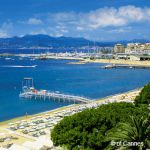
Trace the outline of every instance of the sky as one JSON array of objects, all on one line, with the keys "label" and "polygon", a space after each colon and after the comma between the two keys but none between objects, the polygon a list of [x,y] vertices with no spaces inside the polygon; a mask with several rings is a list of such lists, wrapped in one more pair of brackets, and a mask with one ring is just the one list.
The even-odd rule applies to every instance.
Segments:
[{"label": "sky", "polygon": [[146,39],[150,40],[150,0],[0,0],[0,38],[10,37],[17,36],[23,36],[29,34],[35,35],[36,34],[45,34],[56,37],[64,36],[69,37],[83,37],[87,39],[99,41],[114,41],[123,40],[142,39]]}]

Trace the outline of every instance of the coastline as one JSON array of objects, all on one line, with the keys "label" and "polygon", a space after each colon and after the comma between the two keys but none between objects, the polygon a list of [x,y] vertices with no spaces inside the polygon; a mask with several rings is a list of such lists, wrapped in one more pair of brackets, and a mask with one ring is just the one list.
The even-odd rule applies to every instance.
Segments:
[{"label": "coastline", "polygon": [[73,65],[80,65],[90,63],[98,63],[111,64],[126,65],[137,66],[141,67],[139,66],[146,67],[150,67],[150,61],[146,60],[148,61],[143,61],[129,60],[117,59],[119,60],[115,59],[96,59],[92,60],[88,58],[88,59],[81,58],[65,57],[58,57],[54,56],[56,57],[50,57],[47,59],[60,59],[64,60],[62,59],[67,60],[77,60],[77,62],[69,62],[66,64]]},{"label": "coastline", "polygon": [[[53,147],[53,143],[51,139],[51,129],[53,129],[54,125],[56,125],[63,117],[65,117],[64,113],[69,113],[69,116],[74,114],[75,113],[82,111],[85,109],[92,108],[96,108],[100,106],[100,105],[104,105],[109,103],[118,102],[129,102],[133,103],[134,100],[141,90],[141,88],[137,88],[139,89],[136,89],[125,92],[112,95],[99,99],[93,101],[86,104],[74,104],[66,106],[36,114],[30,115],[28,117],[24,116],[1,122],[0,125],[0,133],[1,139],[5,137],[13,137],[18,139],[14,140],[13,139],[5,142],[0,143],[0,148],[3,147],[5,147],[11,144],[19,146],[24,147],[29,144],[30,145],[41,144],[42,146],[47,145],[47,146],[52,148],[57,149],[56,147]],[[33,134],[34,134],[33,131],[31,131],[31,135],[30,133],[26,134],[22,132],[24,131],[31,130],[33,130],[34,124],[33,122],[38,119],[40,119],[45,120],[47,125],[52,124],[52,126],[46,128],[38,131],[41,132],[45,131],[45,135],[41,135],[40,137],[34,137]],[[21,123],[22,124],[23,124],[26,123],[30,124],[30,127],[26,127],[29,128],[25,130],[21,128],[20,128],[17,130],[11,130],[10,127],[13,126],[18,126],[22,127]],[[38,127],[42,127],[42,122],[41,124],[37,125]],[[50,121],[46,119],[51,118]],[[60,115],[63,116],[61,119],[60,116]],[[58,148],[60,150],[61,148],[60,149]]]},{"label": "coastline", "polygon": [[[150,61],[146,60],[147,61],[140,61],[132,60],[116,59],[96,59],[92,60],[88,58],[85,59],[80,57],[63,56],[62,56],[46,56],[45,59],[54,59],[58,60],[56,59],[63,60],[77,60],[77,62],[69,62],[66,64],[79,64],[94,63],[100,63],[115,64],[129,65],[140,66],[150,67]],[[4,53],[6,54],[1,54],[1,56],[11,56],[26,57],[31,57],[38,58],[39,56],[39,60],[41,55],[37,54],[10,54]]]},{"label": "coastline", "polygon": [[[134,64],[139,65],[143,65],[141,66],[145,65],[150,66],[150,61],[145,61],[141,63],[141,61],[137,61],[123,60],[107,59],[99,59],[93,60],[80,58],[66,57],[51,57],[48,59],[60,59],[75,60],[79,60],[76,62],[69,62],[66,64],[79,64],[94,63],[108,63],[123,64],[127,64],[132,65],[130,64],[134,65],[132,64],[136,65]],[[60,107],[59,108],[48,111],[41,112],[36,114],[28,115],[28,119],[29,119],[35,116],[40,115],[47,113],[51,113],[61,110],[73,107],[78,105],[80,104],[73,104],[71,105]],[[16,121],[26,118],[26,116],[22,116],[14,118],[8,120],[2,121],[0,121],[0,126],[4,124],[8,123],[12,121]],[[99,101],[106,100],[108,98],[113,96],[123,94],[121,93],[113,95],[111,95],[97,100],[95,101]],[[129,90],[128,92],[124,92],[126,93],[130,92]],[[22,53],[21,55],[23,55]]]},{"label": "coastline", "polygon": [[[127,64],[131,64],[130,62],[134,63],[132,64],[138,63],[142,63],[139,61],[131,61],[127,60],[121,61],[123,60],[118,60],[110,59],[112,60],[106,59],[99,59],[93,60],[80,58],[66,57],[52,57],[48,59],[63,59],[74,60],[78,60],[75,62],[69,62],[66,64],[79,64],[94,63],[115,63],[122,64],[120,63],[125,64],[125,63]],[[56,111],[61,110],[72,107],[76,106],[75,103],[74,105],[70,105],[62,107],[48,111],[42,112],[36,114],[28,115],[28,119],[29,119],[35,116],[42,114],[48,113],[52,113]],[[26,116],[22,116],[14,118],[8,120],[2,121],[0,121],[0,126],[4,124],[8,123],[12,121],[16,121],[26,118]],[[105,97],[97,100],[97,101],[101,101],[104,100],[109,97],[113,96],[115,95],[110,95],[112,96]],[[150,61],[144,61],[146,64],[150,66]],[[149,62],[148,64],[146,63]],[[118,95],[120,94],[115,94]],[[21,55],[23,55],[22,53]]]},{"label": "coastline", "polygon": [[0,127],[5,125],[9,123],[10,122],[18,121],[21,120],[25,119],[28,120],[32,118],[33,117],[35,117],[39,115],[43,115],[49,113],[50,114],[61,110],[66,109],[69,107],[70,108],[74,106],[78,105],[80,104],[70,104],[72,105],[64,106],[54,109],[50,110],[41,112],[40,113],[36,113],[31,115],[26,116],[28,117],[24,116],[16,117],[8,120],[2,121],[0,123]]},{"label": "coastline", "polygon": [[[68,109],[76,107],[80,105],[81,104],[72,104],[70,105],[61,107],[47,111],[42,112],[30,115],[29,114],[26,118],[26,116],[22,116],[14,118],[0,122],[0,127],[5,125],[9,123],[10,122],[18,121],[24,119],[28,119],[26,120],[33,118],[31,117],[35,117],[39,115],[44,115],[48,113],[48,114],[52,114],[59,111]],[[142,89],[140,88],[139,88],[125,92],[111,95],[98,99],[95,100],[89,103],[95,103],[93,102],[98,103],[102,103],[106,101],[111,98],[115,97],[119,98],[119,97],[131,95],[133,93],[137,93],[135,92],[140,93],[138,92]],[[116,101],[116,102],[120,102],[121,100],[119,99],[117,100]]]},{"label": "coastline", "polygon": [[82,61],[82,64],[84,61],[84,64],[89,63],[101,63],[116,64],[130,65],[141,66],[145,66],[150,67],[150,61],[139,61],[127,60],[123,60],[119,59],[121,60],[111,59],[94,59],[96,60],[84,59],[86,60]]}]

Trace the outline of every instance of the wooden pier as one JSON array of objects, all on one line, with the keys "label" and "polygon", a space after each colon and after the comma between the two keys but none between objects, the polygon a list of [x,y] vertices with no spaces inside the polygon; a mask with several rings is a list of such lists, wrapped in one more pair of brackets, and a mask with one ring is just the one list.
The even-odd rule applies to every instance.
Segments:
[{"label": "wooden pier", "polygon": [[60,102],[65,102],[82,103],[88,103],[92,101],[92,100],[89,99],[84,97],[77,96],[65,94],[54,92],[49,91],[45,90],[38,90],[34,88],[33,83],[33,79],[31,78],[24,78],[23,86],[22,87],[22,91],[19,95],[20,98],[31,99],[39,100],[40,99],[47,100],[45,99],[52,100]]}]

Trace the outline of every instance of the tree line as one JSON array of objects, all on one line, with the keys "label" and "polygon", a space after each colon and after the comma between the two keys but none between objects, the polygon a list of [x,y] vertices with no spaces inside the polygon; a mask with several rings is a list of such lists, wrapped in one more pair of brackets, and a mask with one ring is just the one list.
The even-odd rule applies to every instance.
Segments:
[{"label": "tree line", "polygon": [[142,149],[146,149],[150,148],[150,111],[149,107],[150,101],[150,84],[144,85],[144,87],[136,98],[134,103],[128,103],[124,102],[116,103],[112,103],[105,105],[100,106],[95,109],[87,109],[81,112],[68,117],[65,117],[60,123],[56,125],[52,131],[51,135],[54,145],[59,146],[65,147],[66,149],[73,150],[104,150],[102,149],[111,150],[120,148],[129,149]]}]

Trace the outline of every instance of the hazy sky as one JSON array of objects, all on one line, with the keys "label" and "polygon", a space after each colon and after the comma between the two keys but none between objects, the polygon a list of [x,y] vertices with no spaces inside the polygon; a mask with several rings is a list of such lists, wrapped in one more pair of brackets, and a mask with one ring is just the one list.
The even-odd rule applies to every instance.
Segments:
[{"label": "hazy sky", "polygon": [[132,39],[150,39],[150,0],[0,0],[0,37],[21,36],[28,34],[47,34],[51,36],[64,36],[79,37],[83,37],[94,40],[105,41],[127,40]]}]

